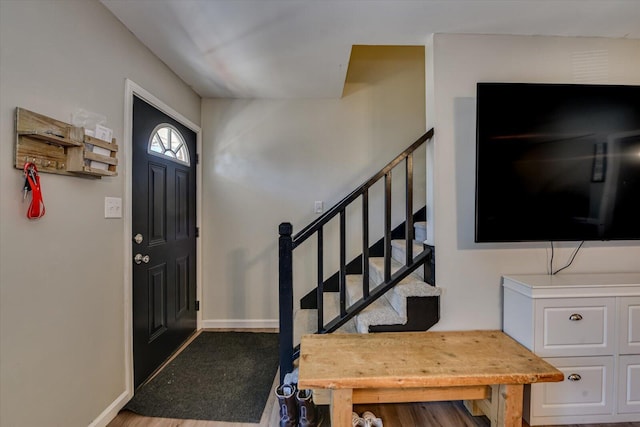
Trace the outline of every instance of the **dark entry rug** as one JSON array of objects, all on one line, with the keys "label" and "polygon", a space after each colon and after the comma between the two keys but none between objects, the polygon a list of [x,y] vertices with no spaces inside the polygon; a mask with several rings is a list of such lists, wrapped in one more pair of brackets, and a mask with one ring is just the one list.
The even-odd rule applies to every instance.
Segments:
[{"label": "dark entry rug", "polygon": [[144,416],[170,418],[253,423],[259,422],[269,395],[278,366],[278,333],[227,332],[203,332],[154,378],[139,389],[125,408]]}]

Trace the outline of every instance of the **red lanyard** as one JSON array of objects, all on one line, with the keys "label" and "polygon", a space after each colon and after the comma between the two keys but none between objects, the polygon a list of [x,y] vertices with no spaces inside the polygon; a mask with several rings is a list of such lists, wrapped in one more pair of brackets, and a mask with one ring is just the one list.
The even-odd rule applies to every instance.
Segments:
[{"label": "red lanyard", "polygon": [[[33,163],[25,163],[24,168],[24,173],[26,178],[25,189],[25,191],[30,190],[32,195],[32,199],[27,212],[27,218],[32,219],[40,218],[45,215],[45,208],[42,196],[39,177],[36,165]],[[26,188],[27,184],[30,188]]]}]

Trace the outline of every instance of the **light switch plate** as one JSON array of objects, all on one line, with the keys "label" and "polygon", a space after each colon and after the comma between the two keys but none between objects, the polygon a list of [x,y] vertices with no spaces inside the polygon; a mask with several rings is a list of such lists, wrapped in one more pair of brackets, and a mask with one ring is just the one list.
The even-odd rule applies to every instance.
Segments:
[{"label": "light switch plate", "polygon": [[105,218],[122,218],[122,199],[118,197],[105,197],[104,206],[104,211]]}]

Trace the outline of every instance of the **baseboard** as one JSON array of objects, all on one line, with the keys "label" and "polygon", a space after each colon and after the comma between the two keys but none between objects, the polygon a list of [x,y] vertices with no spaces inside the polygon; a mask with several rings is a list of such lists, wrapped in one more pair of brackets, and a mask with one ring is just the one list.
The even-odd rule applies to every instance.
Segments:
[{"label": "baseboard", "polygon": [[127,403],[131,399],[132,395],[131,391],[125,391],[115,399],[88,427],[105,427],[116,417],[118,413]]},{"label": "baseboard", "polygon": [[202,329],[279,329],[279,323],[278,319],[203,319],[202,324]]}]

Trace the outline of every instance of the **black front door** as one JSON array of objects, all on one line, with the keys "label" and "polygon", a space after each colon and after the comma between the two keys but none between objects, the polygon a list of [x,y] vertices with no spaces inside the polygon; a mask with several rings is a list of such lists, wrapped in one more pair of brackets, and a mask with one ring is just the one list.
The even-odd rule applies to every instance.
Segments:
[{"label": "black front door", "polygon": [[193,131],[142,100],[134,96],[133,107],[132,152],[132,221],[133,255],[133,329],[134,383],[136,388],[146,380],[196,329],[196,135]]}]

